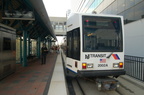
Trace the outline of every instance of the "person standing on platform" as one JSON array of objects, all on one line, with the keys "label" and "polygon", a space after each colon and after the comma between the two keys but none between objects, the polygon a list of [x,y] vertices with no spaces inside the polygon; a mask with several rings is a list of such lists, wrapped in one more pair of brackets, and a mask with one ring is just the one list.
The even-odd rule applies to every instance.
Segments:
[{"label": "person standing on platform", "polygon": [[44,42],[43,45],[41,49],[42,56],[41,54],[42,58],[42,63],[40,64],[46,64],[46,56],[48,52],[48,50]]}]

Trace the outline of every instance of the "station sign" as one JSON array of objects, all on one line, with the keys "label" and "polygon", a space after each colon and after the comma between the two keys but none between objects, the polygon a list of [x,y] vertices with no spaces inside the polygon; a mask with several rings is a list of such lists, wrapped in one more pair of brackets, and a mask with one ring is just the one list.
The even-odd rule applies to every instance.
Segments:
[{"label": "station sign", "polygon": [[31,11],[15,11],[17,10],[13,11],[5,10],[3,13],[2,19],[12,19],[25,20],[35,20],[34,15],[35,14]]}]

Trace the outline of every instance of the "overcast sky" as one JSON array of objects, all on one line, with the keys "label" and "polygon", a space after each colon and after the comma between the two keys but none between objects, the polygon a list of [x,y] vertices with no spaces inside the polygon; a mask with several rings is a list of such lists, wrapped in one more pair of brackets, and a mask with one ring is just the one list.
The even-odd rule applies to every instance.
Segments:
[{"label": "overcast sky", "polygon": [[[49,18],[50,16],[59,17],[66,17],[66,11],[71,8],[70,0],[43,0],[45,7],[47,11]],[[58,43],[56,44],[61,44],[63,37],[62,36],[58,36],[57,39],[58,39]]]},{"label": "overcast sky", "polygon": [[70,0],[43,0],[44,4],[49,16],[60,17],[66,17],[66,12],[69,8],[70,9],[71,4],[70,6]]}]

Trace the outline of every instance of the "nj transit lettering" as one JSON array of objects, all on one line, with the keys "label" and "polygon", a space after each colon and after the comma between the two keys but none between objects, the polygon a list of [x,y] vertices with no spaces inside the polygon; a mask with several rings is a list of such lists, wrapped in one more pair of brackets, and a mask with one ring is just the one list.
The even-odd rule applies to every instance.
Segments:
[{"label": "nj transit lettering", "polygon": [[99,58],[106,57],[106,54],[85,54],[85,59],[95,58]]}]

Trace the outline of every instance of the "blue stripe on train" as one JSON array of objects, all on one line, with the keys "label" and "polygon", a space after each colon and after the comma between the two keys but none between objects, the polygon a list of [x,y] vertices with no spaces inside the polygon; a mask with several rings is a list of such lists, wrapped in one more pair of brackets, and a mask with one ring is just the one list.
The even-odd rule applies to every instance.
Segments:
[{"label": "blue stripe on train", "polygon": [[78,73],[68,68],[65,69],[67,69],[74,73]]}]

